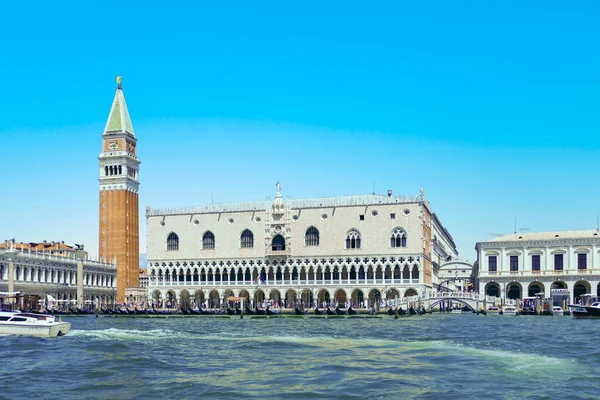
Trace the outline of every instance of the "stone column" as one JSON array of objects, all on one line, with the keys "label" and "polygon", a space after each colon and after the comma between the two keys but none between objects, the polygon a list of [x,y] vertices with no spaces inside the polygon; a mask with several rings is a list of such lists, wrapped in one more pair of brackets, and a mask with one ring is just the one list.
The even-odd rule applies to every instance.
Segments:
[{"label": "stone column", "polygon": [[84,275],[83,266],[83,262],[81,259],[77,259],[77,303],[79,307],[83,306],[84,297],[83,290],[83,273]]},{"label": "stone column", "polygon": [[[8,288],[9,296],[14,292],[14,264],[12,258],[8,258]],[[9,301],[9,303],[13,304],[15,302],[15,298],[13,297],[9,297]]]}]

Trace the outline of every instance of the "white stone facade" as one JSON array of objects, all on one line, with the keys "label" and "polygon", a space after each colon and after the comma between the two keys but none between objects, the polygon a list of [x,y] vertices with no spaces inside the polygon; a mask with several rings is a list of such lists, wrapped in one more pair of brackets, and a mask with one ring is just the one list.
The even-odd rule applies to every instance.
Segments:
[{"label": "white stone facade", "polygon": [[[423,195],[411,197],[398,197],[379,195],[350,196],[299,200],[283,200],[279,185],[275,200],[230,204],[216,204],[180,209],[147,209],[148,299],[185,303],[189,301],[218,306],[227,295],[248,297],[253,303],[271,298],[290,306],[301,301],[307,306],[325,302],[368,306],[384,299],[424,294],[426,288],[432,288],[432,265],[433,237],[449,237],[447,230],[440,231],[441,223],[432,223],[430,205]],[[457,257],[453,243],[445,246],[450,256]],[[172,240],[176,234],[177,244]]]},{"label": "white stone facade", "polygon": [[[77,260],[73,257],[65,257],[33,252],[8,250],[0,250],[0,291],[8,291],[9,271],[8,262],[12,260],[14,268],[14,290],[24,294],[37,295],[44,301],[48,294],[58,300],[77,300]],[[116,265],[89,260],[84,260],[83,264],[84,274],[83,278],[84,300],[88,300],[98,304],[112,304],[114,300],[116,287]]]},{"label": "white stone facade", "polygon": [[514,234],[476,243],[478,270],[479,291],[488,295],[497,295],[505,299],[521,299],[534,296],[540,292],[549,297],[552,289],[568,289],[573,302],[582,294],[597,294],[600,290],[600,232],[596,230],[583,230],[579,231],[550,232]]}]

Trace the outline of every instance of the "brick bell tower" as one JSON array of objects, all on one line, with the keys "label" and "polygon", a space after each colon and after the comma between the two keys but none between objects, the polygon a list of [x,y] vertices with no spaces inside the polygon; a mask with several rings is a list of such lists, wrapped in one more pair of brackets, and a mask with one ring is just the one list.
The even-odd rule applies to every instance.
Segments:
[{"label": "brick bell tower", "polygon": [[110,262],[117,262],[117,302],[122,304],[125,299],[125,287],[139,287],[139,235],[138,200],[139,184],[138,177],[140,161],[136,155],[136,139],[126,104],[121,83],[121,77],[117,77],[117,89],[102,137],[102,151],[99,156],[100,165],[99,240],[99,254],[101,259]]}]

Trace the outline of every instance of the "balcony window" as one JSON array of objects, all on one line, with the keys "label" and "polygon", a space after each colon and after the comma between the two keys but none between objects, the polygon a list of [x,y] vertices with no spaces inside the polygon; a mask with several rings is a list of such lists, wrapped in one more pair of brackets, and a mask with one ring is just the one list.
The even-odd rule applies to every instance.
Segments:
[{"label": "balcony window", "polygon": [[532,260],[531,258],[532,264],[532,271],[540,271],[540,265],[541,267],[540,260],[540,255],[532,255]]},{"label": "balcony window", "polygon": [[518,271],[518,256],[510,256],[510,270],[511,272],[515,272]]},{"label": "balcony window", "polygon": [[587,254],[585,253],[578,253],[578,268],[579,270],[583,270],[587,269]]},{"label": "balcony window", "polygon": [[554,270],[557,271],[562,271],[563,269],[563,254],[555,254],[554,257]]},{"label": "balcony window", "polygon": [[491,272],[496,272],[497,270],[497,256],[489,256],[488,259],[488,271]]}]

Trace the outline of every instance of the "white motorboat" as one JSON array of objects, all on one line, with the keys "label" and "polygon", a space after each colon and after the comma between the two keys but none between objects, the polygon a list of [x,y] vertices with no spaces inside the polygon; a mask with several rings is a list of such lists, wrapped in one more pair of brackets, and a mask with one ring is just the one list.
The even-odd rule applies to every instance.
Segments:
[{"label": "white motorboat", "polygon": [[499,315],[501,310],[500,309],[499,307],[495,306],[488,306],[487,309],[487,314],[492,315]]},{"label": "white motorboat", "polygon": [[511,305],[505,305],[502,309],[503,316],[504,315],[517,315],[517,310],[515,306]]},{"label": "white motorboat", "polygon": [[564,310],[559,306],[553,306],[552,309],[552,314],[555,315],[564,315]]},{"label": "white motorboat", "polygon": [[0,335],[27,335],[45,337],[66,335],[70,332],[71,324],[70,322],[57,321],[55,317],[51,315],[40,314],[24,312],[0,312]]},{"label": "white motorboat", "polygon": [[453,308],[451,312],[452,313],[462,314],[463,311],[462,308]]}]

